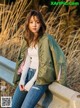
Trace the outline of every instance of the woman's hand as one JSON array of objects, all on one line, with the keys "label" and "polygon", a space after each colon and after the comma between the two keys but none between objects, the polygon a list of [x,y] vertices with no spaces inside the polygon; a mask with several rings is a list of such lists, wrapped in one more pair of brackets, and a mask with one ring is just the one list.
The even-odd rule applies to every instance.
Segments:
[{"label": "woman's hand", "polygon": [[25,91],[29,91],[32,86],[34,82],[31,80],[25,85],[24,89],[25,87]]},{"label": "woman's hand", "polygon": [[19,85],[20,91],[24,91],[25,90],[24,85]]}]

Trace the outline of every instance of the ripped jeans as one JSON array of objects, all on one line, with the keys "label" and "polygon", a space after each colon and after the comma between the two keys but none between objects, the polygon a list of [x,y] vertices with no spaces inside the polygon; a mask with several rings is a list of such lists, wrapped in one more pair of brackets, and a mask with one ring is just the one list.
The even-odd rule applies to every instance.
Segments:
[{"label": "ripped jeans", "polygon": [[[24,91],[20,91],[19,87],[18,85],[14,93],[12,101],[12,108],[34,108],[44,93],[47,89],[48,87],[48,85],[36,85],[34,84],[30,90],[28,92]],[[29,68],[25,83],[27,83],[33,76],[36,70]]]}]

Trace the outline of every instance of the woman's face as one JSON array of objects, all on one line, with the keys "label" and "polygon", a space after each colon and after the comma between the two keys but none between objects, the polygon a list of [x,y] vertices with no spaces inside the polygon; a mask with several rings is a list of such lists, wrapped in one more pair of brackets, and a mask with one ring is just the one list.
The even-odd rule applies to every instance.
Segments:
[{"label": "woman's face", "polygon": [[38,32],[41,26],[41,24],[39,20],[36,16],[32,16],[30,19],[29,23],[29,27],[30,31],[34,33],[36,35]]}]

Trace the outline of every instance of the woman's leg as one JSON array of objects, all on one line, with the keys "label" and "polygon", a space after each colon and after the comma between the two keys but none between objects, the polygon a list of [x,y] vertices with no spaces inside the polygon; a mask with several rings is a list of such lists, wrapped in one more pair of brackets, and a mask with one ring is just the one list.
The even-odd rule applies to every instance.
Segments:
[{"label": "woman's leg", "polygon": [[[14,93],[12,101],[12,108],[21,108],[23,102],[27,94],[27,91],[20,91],[19,87],[18,85]],[[36,70],[34,69],[29,68],[28,71],[25,82],[25,85],[34,75]]]},{"label": "woman's leg", "polygon": [[34,108],[35,106],[38,102],[46,90],[47,90],[48,86],[49,85],[33,85],[29,92],[27,94],[21,108]]},{"label": "woman's leg", "polygon": [[24,100],[27,93],[28,92],[22,91],[21,92],[18,85],[14,93],[12,101],[12,108],[21,108],[21,106]]}]

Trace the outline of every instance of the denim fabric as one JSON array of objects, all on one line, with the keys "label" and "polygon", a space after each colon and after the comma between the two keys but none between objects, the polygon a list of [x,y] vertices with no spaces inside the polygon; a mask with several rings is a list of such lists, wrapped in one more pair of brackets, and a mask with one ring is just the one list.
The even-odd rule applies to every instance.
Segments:
[{"label": "denim fabric", "polygon": [[[19,87],[18,85],[14,93],[12,101],[12,108],[34,108],[35,106],[42,96],[47,89],[48,87],[48,85],[36,85],[34,84],[30,90],[29,91],[29,92],[24,91],[20,91]],[[33,76],[36,70],[29,68],[25,83],[26,84]]]}]

